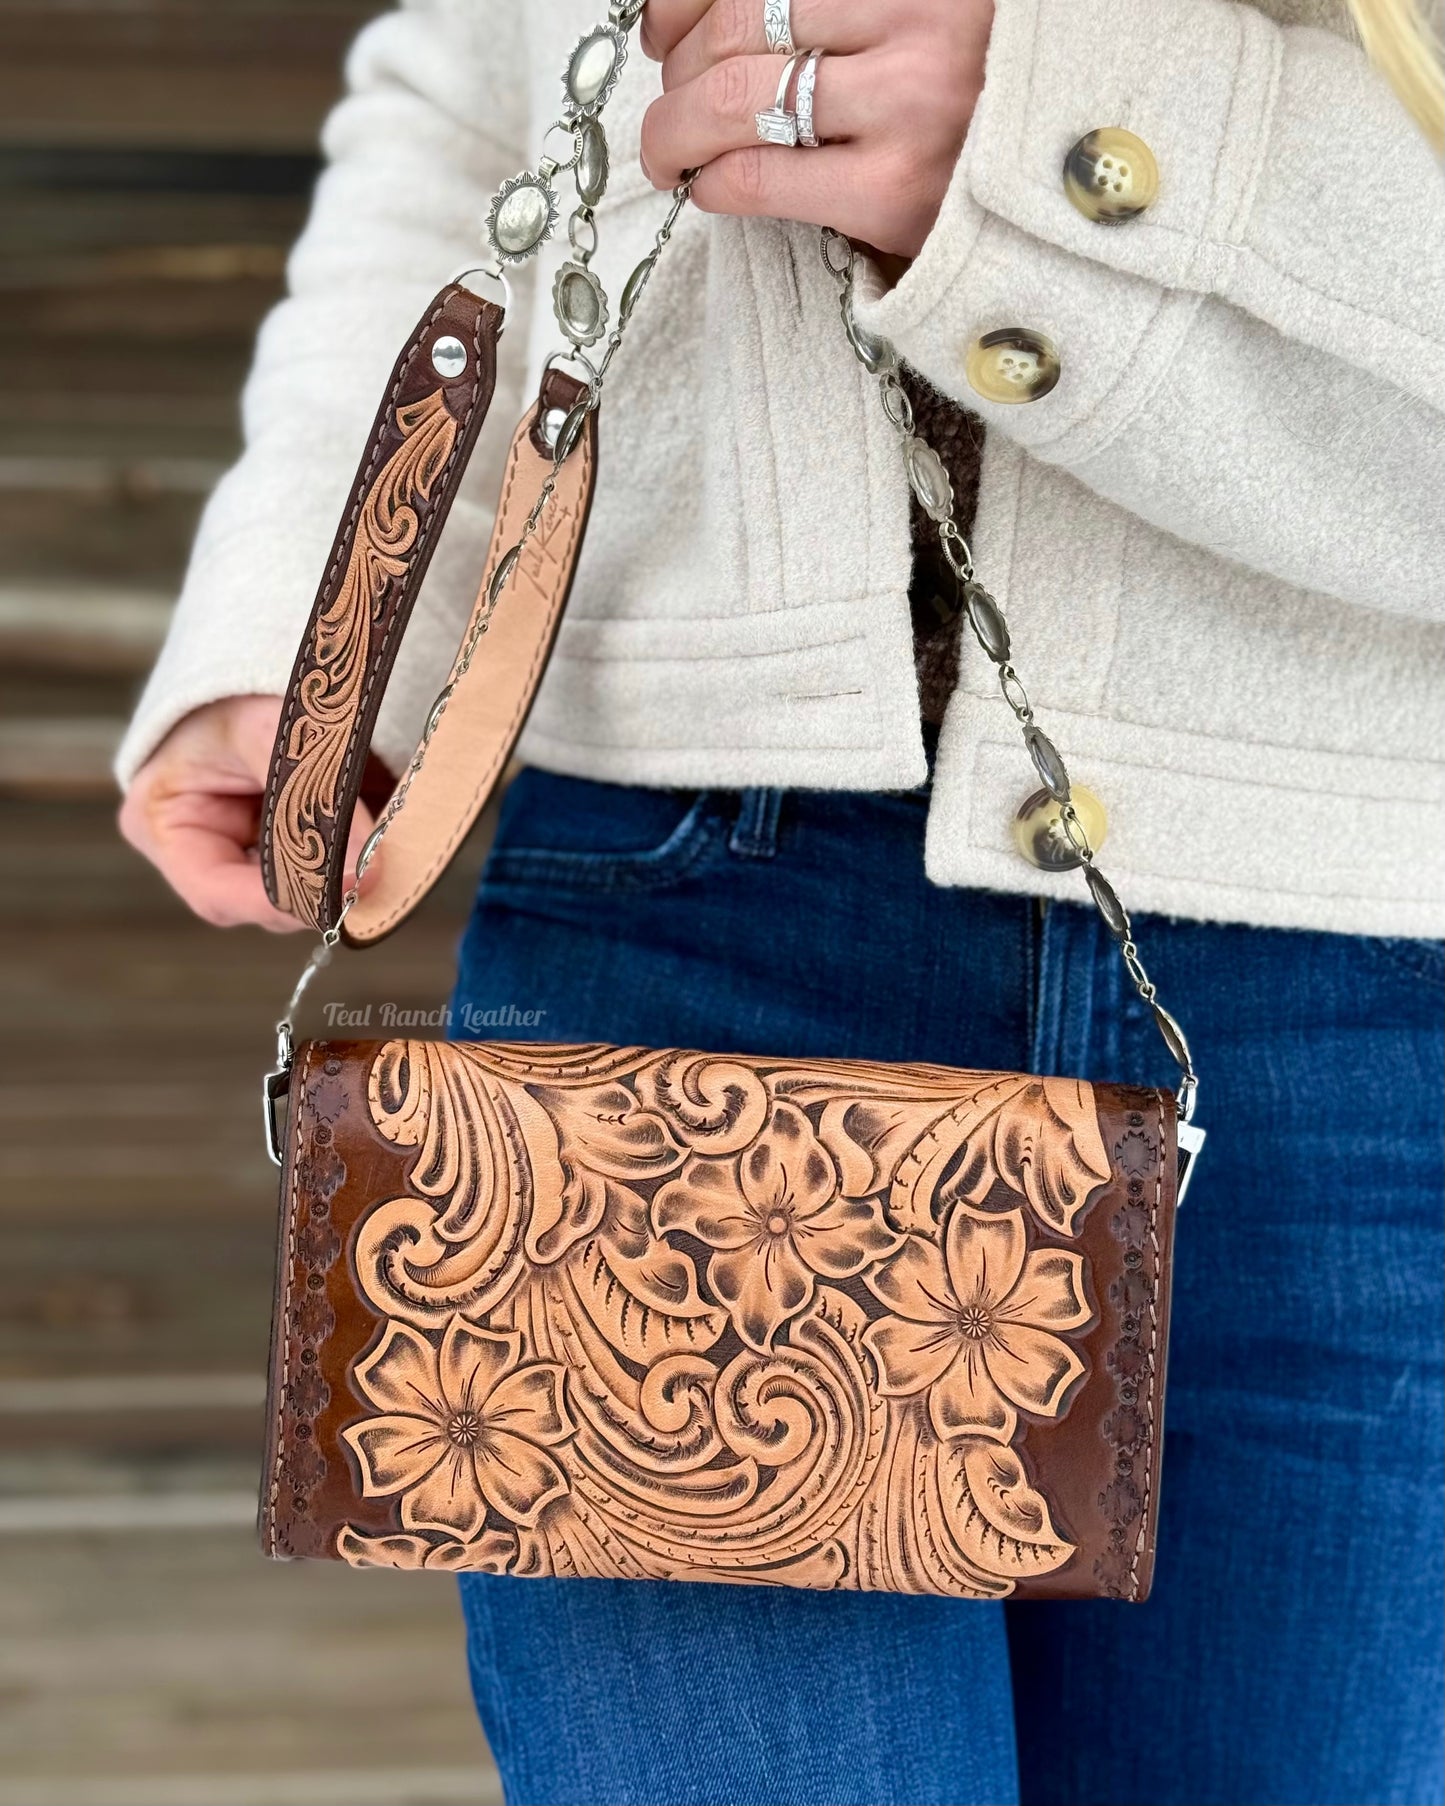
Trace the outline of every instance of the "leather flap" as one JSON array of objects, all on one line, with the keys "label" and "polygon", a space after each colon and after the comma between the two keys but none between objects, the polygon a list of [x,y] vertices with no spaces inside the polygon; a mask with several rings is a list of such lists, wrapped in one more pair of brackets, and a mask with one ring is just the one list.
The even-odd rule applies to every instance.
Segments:
[{"label": "leather flap", "polygon": [[998,1597],[1145,1597],[1153,1568],[1174,1203],[1175,1125],[1171,1093],[929,1066],[731,1057],[673,1050],[391,1041],[307,1044],[293,1074],[262,1534],[268,1552],[401,1567],[738,1581]]}]

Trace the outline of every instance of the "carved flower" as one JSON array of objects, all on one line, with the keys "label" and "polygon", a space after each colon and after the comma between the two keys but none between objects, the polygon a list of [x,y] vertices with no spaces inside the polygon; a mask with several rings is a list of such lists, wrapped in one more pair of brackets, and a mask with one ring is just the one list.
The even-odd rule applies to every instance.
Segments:
[{"label": "carved flower", "polygon": [[707,1277],[714,1296],[728,1307],[740,1336],[752,1347],[766,1353],[780,1325],[803,1310],[813,1297],[816,1278],[837,1279],[853,1275],[897,1246],[899,1237],[886,1226],[877,1200],[841,1198],[837,1168],[804,1114],[793,1104],[778,1103],[758,1138],[737,1159],[690,1158],[680,1177],[661,1189],[654,1202],[654,1221],[659,1234],[680,1229],[714,1248]]},{"label": "carved flower", "polygon": [[987,1214],[959,1204],[948,1221],[943,1247],[923,1236],[909,1235],[902,1248],[865,1282],[896,1314],[872,1323],[862,1337],[877,1359],[885,1393],[907,1396],[927,1389],[931,1422],[941,1440],[971,1433],[1009,1442],[1017,1424],[1016,1406],[1041,1417],[1057,1417],[1069,1388],[1084,1370],[1078,1354],[1053,1332],[1078,1328],[1090,1321],[1080,1254],[1050,1248],[1027,1251],[1023,1212]]},{"label": "carved flower", "polygon": [[563,1369],[553,1362],[519,1363],[521,1336],[493,1334],[454,1314],[438,1349],[411,1326],[392,1320],[378,1348],[355,1368],[354,1381],[382,1414],[343,1431],[361,1466],[364,1497],[402,1493],[401,1524],[407,1530],[436,1530],[467,1541],[482,1531],[489,1504],[511,1522],[532,1527],[547,1504],[569,1490],[566,1476],[547,1450],[573,1433],[563,1402]]}]

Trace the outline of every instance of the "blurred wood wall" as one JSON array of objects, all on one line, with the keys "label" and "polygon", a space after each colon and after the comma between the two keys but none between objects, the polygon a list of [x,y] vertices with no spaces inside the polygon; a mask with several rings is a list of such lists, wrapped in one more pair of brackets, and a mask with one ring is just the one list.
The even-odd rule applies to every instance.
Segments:
[{"label": "blurred wood wall", "polygon": [[[238,448],[236,393],[315,179],[317,125],[336,93],[345,46],[378,0],[0,0],[0,957],[8,1118],[0,1165],[0,1797],[10,1806],[404,1806],[499,1797],[468,1700],[455,1595],[431,1576],[355,1574],[315,1563],[281,1569],[259,1559],[249,1519],[256,1484],[274,1225],[274,1174],[260,1148],[256,1085],[304,943],[198,925],[114,835],[110,757],[137,686],[160,640],[204,494]],[[465,866],[425,919],[376,953],[332,968],[330,996],[431,1004],[443,997],[472,874]]]},{"label": "blurred wood wall", "polygon": [[202,500],[238,445],[236,398],[257,324],[280,290],[285,254],[301,223],[315,172],[317,125],[337,91],[344,47],[376,5],[372,0],[0,0],[0,545],[0,647],[29,674],[20,696],[7,680],[0,783],[92,793],[106,783],[107,755],[133,679],[156,646]]}]

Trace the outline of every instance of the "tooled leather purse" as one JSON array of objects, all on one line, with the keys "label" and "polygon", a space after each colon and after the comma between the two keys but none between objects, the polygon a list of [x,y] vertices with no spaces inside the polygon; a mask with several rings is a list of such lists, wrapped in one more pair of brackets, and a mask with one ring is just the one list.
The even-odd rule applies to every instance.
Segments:
[{"label": "tooled leather purse", "polygon": [[[837,233],[822,237],[851,346],[879,383],[914,492],[928,515],[1089,890],[1181,1070],[1179,1093],[1074,1078],[628,1046],[423,1041],[292,1041],[291,1015],[335,944],[368,945],[400,924],[444,868],[499,780],[537,689],[571,584],[597,470],[599,400],[613,353],[689,194],[684,180],[607,333],[607,297],[589,265],[608,156],[600,119],[642,4],[628,0],[578,43],[564,71],[566,162],[547,157],[498,191],[487,224],[495,263],[444,288],[401,353],[375,421],[296,660],[270,773],[260,844],[269,895],[323,935],[279,1026],[279,1064],[265,1084],[271,1150],[284,1169],[260,1536],[267,1554],[399,1567],[927,1592],[964,1598],[1146,1596],[1155,1559],[1174,1210],[1203,1133],[1190,1122],[1197,1084],[1187,1044],[1141,966],[1126,911],[1094,860],[1059,753],[1034,721],[1000,609],[976,578],[941,460],[916,432],[895,354],[853,317],[854,251]],[[571,350],[552,361],[512,443],[482,584],[447,684],[357,866],[372,879],[344,890],[345,848],[378,708],[412,604],[490,402],[507,297],[480,294],[553,231],[561,175],[578,189],[554,305]]]}]

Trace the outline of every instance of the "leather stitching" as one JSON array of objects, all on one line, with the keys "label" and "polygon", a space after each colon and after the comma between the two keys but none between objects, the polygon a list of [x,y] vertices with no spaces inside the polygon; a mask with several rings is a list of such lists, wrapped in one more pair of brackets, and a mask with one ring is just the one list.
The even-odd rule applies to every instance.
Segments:
[{"label": "leather stitching", "polygon": [[1140,1588],[1138,1571],[1142,1553],[1150,1534],[1150,1512],[1152,1501],[1152,1480],[1159,1452],[1156,1446],[1157,1427],[1156,1400],[1159,1365],[1158,1354],[1158,1291],[1161,1279],[1158,1221],[1162,1203],[1162,1182],[1166,1147],[1163,1092],[1155,1094],[1158,1117],[1158,1156],[1156,1162],[1156,1192],[1150,1216],[1149,1241],[1152,1257],[1150,1290],[1148,1300],[1149,1339],[1147,1352],[1148,1376],[1145,1394],[1147,1457],[1143,1465],[1143,1494],[1140,1527],[1129,1569],[1130,1599],[1137,1602]]},{"label": "leather stitching", "polygon": [[[483,326],[492,305],[482,300],[476,308],[473,336],[474,381],[459,423],[453,448],[437,479],[433,502],[420,529],[390,617],[372,655],[338,775],[339,800],[343,813],[337,815],[323,873],[322,914],[343,868],[356,798],[347,803],[347,784],[360,744],[359,724],[365,716],[373,690],[385,666],[385,654],[404,610],[401,605],[411,590],[413,574],[421,563],[457,471],[470,455],[469,427],[476,410],[483,383],[482,356]],[[353,547],[356,522],[371,487],[397,399],[420,348],[459,290],[450,287],[414,334],[398,368],[396,378],[378,414],[378,425],[366,466],[322,588],[313,606],[305,643],[308,652],[314,644],[317,619],[328,603],[339,569]],[[280,795],[280,769],[285,747],[300,709],[300,685],[293,680],[273,750],[263,840],[273,839],[275,811]],[[312,925],[323,929],[327,924],[320,920]]]},{"label": "leather stitching", "polygon": [[[469,822],[485,790],[489,789],[512,744],[513,737],[532,699],[540,665],[545,662],[547,645],[544,639],[535,647],[522,692],[504,731],[504,740],[481,775],[465,806]],[[403,908],[409,910],[430,885],[441,868],[446,863],[460,838],[454,828],[454,836],[449,844],[434,857],[433,861],[404,899]],[[565,545],[564,558],[569,561],[580,532],[583,511],[579,508],[574,515],[571,532]],[[584,449],[585,460],[584,481],[591,478],[592,452],[590,437]],[[547,618],[554,617],[560,606],[560,598],[554,598]],[[508,493],[513,485],[509,480]]]},{"label": "leather stitching", "polygon": [[[483,302],[477,311],[473,343],[475,376],[471,397],[459,422],[453,449],[439,477],[434,500],[415,543],[411,560],[366,677],[338,780],[344,799],[349,772],[360,743],[359,724],[365,716],[375,685],[386,669],[386,651],[405,614],[409,614],[400,605],[412,587],[413,573],[422,562],[425,549],[435,529],[460,459],[463,466],[470,451],[467,433],[481,387],[481,330],[487,303]],[[344,871],[349,829],[355,806],[354,798],[343,825],[339,817],[327,864],[327,891]]]},{"label": "leather stitching", "polygon": [[[641,1515],[628,1504],[631,1489],[614,1489],[608,1472],[626,1474],[633,1449],[650,1446],[636,1434],[613,1375],[655,1352],[650,1331],[629,1314],[630,1294],[593,1243],[549,1244],[559,1168],[512,1186],[504,1246],[491,1239],[501,1225],[470,1221],[458,1246],[484,1261],[466,1314],[483,1333],[506,1325],[523,1333],[509,1365],[540,1360],[550,1369],[556,1396],[575,1380],[606,1407],[597,1421],[619,1467],[576,1454],[575,1437],[561,1433],[552,1445],[569,1495],[569,1511],[540,1520],[532,1547],[509,1540],[503,1567],[514,1574],[761,1578],[799,1585],[841,1580],[873,1590],[998,1597],[1079,1595],[1078,1552],[1091,1553],[1099,1539],[1086,1494],[1093,1489],[1099,1434],[1125,1448],[1145,1422],[1117,1434],[1104,1427],[1113,1391],[1104,1361],[1084,1360],[1090,1383],[1069,1405],[1056,1401],[1009,1424],[1006,1441],[1027,1451],[1033,1440],[1030,1421],[1078,1413],[1066,1439],[1039,1449],[1042,1473],[1016,1480],[1050,1509],[1056,1473],[1067,1501],[1059,1534],[1031,1548],[979,1525],[977,1502],[982,1487],[1008,1478],[987,1461],[988,1472],[944,1478],[946,1457],[916,1414],[890,1412],[882,1389],[888,1368],[875,1331],[892,1313],[875,1286],[817,1281],[816,1308],[792,1331],[773,1315],[768,1338],[781,1361],[825,1337],[859,1383],[805,1386],[821,1430],[819,1454],[829,1483],[797,1505],[785,1458],[756,1462],[758,1506],[720,1536],[698,1531],[688,1488],[659,1484]],[[528,1048],[415,1041],[382,1088],[367,1083],[377,1044],[316,1045],[315,1064],[346,1073],[337,1088],[313,1076],[314,1090],[297,1131],[309,1155],[325,1121],[337,1135],[307,1160],[299,1189],[314,1215],[320,1198],[336,1201],[327,1247],[343,1236],[353,1249],[337,1270],[339,1314],[306,1297],[318,1260],[298,1234],[294,1363],[306,1346],[319,1345],[320,1376],[336,1404],[326,1422],[326,1449],[335,1463],[338,1435],[352,1458],[335,1466],[295,1552],[363,1560],[383,1549],[392,1564],[420,1568],[435,1548],[466,1570],[494,1565],[502,1549],[458,1551],[453,1535],[412,1525],[405,1497],[377,1481],[364,1422],[389,1410],[388,1386],[367,1383],[358,1422],[356,1374],[375,1358],[386,1329],[374,1319],[410,1319],[415,1305],[458,1306],[444,1275],[392,1275],[375,1257],[416,1226],[418,1209],[438,1217],[447,1203],[423,1172],[430,1158],[413,1135],[404,1178],[374,1165],[377,1135],[393,1143],[398,1124],[425,1126],[427,1137],[482,1142],[511,1117],[523,1087],[540,1097],[545,1120],[570,1107],[611,1112],[620,1093],[635,1099],[685,1138],[731,1137],[742,1123],[756,1145],[776,1145],[777,1098],[796,1093],[800,1071],[822,1101],[853,1093],[857,1082],[900,1102],[922,1081],[948,1113],[912,1134],[906,1157],[912,1176],[906,1182],[915,1208],[925,1207],[932,1164],[970,1140],[1003,1105],[1031,1114],[1028,1075],[954,1072],[927,1063],[733,1061],[723,1057],[726,1097],[705,1080],[718,1055],[621,1047]],[[1110,1165],[1115,1189],[1125,1176],[1144,1216],[1148,1156],[1162,1172],[1159,1147],[1143,1159],[1147,1093],[1108,1088],[1107,1123],[1089,1086],[1036,1118],[1033,1155],[1001,1165],[985,1132],[982,1157],[1013,1194],[1017,1229],[1024,1234],[1030,1165],[1068,1171],[1071,1149],[1111,1126],[1122,1111],[1129,1123],[1128,1153],[1116,1145]],[[1122,1235],[1101,1201],[1078,1197],[1063,1217],[1050,1213],[1042,1233],[1119,1270],[1118,1242],[1147,1247],[1147,1223],[1134,1221]],[[1122,1476],[1104,1504],[1108,1562],[1093,1578],[1128,1598],[1129,1543],[1140,1528],[1138,1483]],[[515,1322],[516,1287],[548,1264],[568,1277],[568,1298],[559,1294],[536,1320]],[[1058,1373],[1057,1361],[1092,1349],[1090,1313],[1028,1358],[1039,1385]],[[722,1338],[734,1313],[703,1304],[701,1331],[680,1332],[720,1372],[734,1351]],[[933,1321],[963,1353],[964,1335],[942,1297],[947,1288],[940,1249]],[[1147,1328],[1141,1330],[1133,1290],[1122,1301],[1130,1321],[1126,1343],[1148,1358]],[[625,1298],[599,1318],[587,1300],[621,1283]],[[893,1229],[875,1245],[875,1270],[902,1251]],[[884,1191],[868,1190],[865,1210],[881,1225]],[[695,1238],[683,1256],[694,1271],[709,1253]],[[462,1492],[481,1504],[477,1475],[458,1475]],[[634,1175],[650,1161],[645,1149],[627,1164]],[[305,1448],[288,1456],[283,1486]]]},{"label": "leather stitching", "polygon": [[302,1118],[306,1108],[307,1086],[314,1058],[314,1048],[307,1045],[297,1083],[298,1109],[295,1131],[290,1138],[291,1183],[287,1207],[286,1240],[286,1274],[279,1319],[281,1332],[281,1375],[276,1397],[274,1435],[275,1456],[268,1494],[267,1529],[268,1551],[272,1557],[278,1556],[277,1505],[285,1454],[286,1406],[289,1388],[291,1344],[291,1310],[296,1268],[299,1207],[300,1152],[303,1144]]}]

